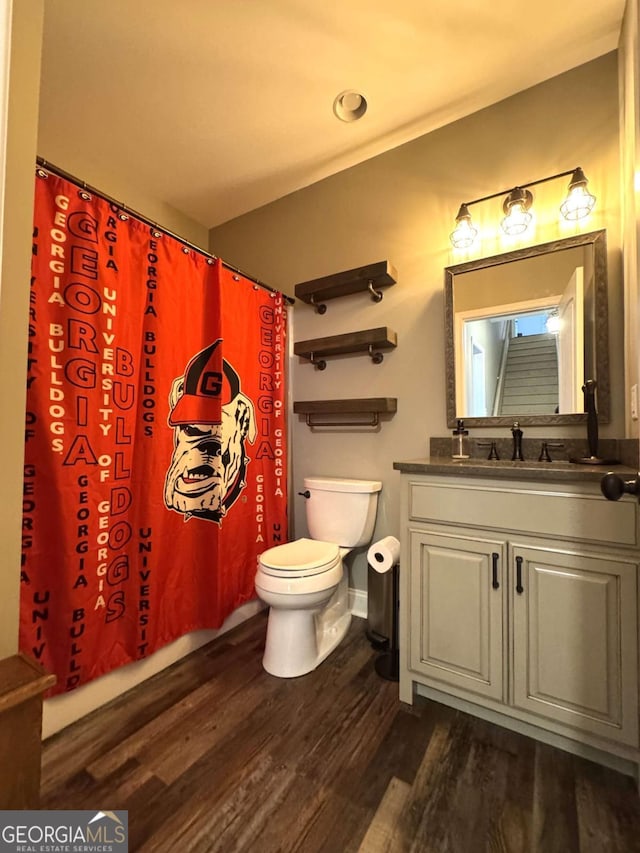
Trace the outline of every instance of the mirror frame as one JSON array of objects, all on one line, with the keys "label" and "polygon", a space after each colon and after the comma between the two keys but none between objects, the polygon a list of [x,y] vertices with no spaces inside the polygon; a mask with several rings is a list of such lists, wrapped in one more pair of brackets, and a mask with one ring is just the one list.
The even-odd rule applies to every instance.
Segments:
[{"label": "mirror frame", "polygon": [[[599,422],[608,424],[610,416],[610,397],[607,275],[607,255],[606,230],[603,229],[513,251],[490,257],[473,260],[445,268],[445,353],[447,425],[451,428],[455,427],[458,419],[455,410],[456,393],[455,382],[454,319],[453,293],[455,276],[460,274],[576,247],[592,245],[594,254],[594,320],[595,366],[597,386],[596,397]],[[567,425],[587,422],[585,412],[543,415],[464,417],[465,425],[472,427],[511,426],[515,420],[524,425]]]}]

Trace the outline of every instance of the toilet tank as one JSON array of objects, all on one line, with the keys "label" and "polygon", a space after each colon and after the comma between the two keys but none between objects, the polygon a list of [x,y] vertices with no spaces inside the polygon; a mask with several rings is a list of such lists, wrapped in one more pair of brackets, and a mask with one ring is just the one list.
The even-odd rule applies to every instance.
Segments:
[{"label": "toilet tank", "polygon": [[382,486],[381,481],[319,477],[304,478],[304,485],[311,495],[305,502],[308,530],[313,539],[334,543],[340,546],[349,548],[361,546],[370,543],[373,534],[377,509],[378,496]]}]

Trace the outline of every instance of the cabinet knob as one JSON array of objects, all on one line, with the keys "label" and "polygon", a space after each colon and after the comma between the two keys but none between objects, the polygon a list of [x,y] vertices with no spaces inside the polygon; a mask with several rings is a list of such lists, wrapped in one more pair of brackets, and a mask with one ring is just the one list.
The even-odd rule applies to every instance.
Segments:
[{"label": "cabinet knob", "polygon": [[602,493],[608,500],[617,501],[626,493],[636,495],[640,495],[640,474],[636,475],[635,479],[625,481],[618,475],[610,472],[602,478],[600,484]]}]

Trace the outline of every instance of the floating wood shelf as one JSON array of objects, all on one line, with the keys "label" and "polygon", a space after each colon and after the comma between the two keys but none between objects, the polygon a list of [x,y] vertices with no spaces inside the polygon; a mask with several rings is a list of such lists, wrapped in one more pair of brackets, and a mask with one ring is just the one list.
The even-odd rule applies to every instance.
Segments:
[{"label": "floating wood shelf", "polygon": [[331,356],[357,352],[368,352],[374,363],[379,364],[383,359],[383,354],[379,350],[391,349],[397,347],[397,334],[386,326],[377,328],[297,342],[293,345],[295,354],[310,361],[320,370],[324,370],[326,366],[325,356]]},{"label": "floating wood shelf", "polygon": [[[379,422],[379,415],[383,413],[394,414],[397,410],[397,398],[350,398],[352,399],[300,401],[294,402],[293,413],[306,415],[307,425],[311,427],[320,426],[377,426]],[[341,416],[355,415],[370,416],[370,421],[356,420],[349,420]],[[326,421],[324,416],[338,415],[342,418],[337,421]],[[313,416],[320,416],[320,420]]]},{"label": "floating wood shelf", "polygon": [[382,300],[383,295],[379,288],[395,284],[397,280],[397,271],[389,261],[382,261],[301,283],[295,285],[295,295],[306,303],[314,305],[319,314],[324,314],[327,310],[323,301],[363,291],[369,291],[374,301],[378,302]]}]

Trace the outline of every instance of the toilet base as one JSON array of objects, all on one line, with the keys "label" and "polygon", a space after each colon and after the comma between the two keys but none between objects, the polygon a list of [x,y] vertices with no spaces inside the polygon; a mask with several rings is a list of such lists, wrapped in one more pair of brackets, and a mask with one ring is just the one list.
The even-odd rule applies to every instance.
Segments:
[{"label": "toilet base", "polygon": [[340,583],[337,590],[323,609],[284,609],[270,607],[263,664],[264,669],[272,675],[283,678],[291,678],[304,675],[312,671],[333,652],[347,633],[351,620],[351,614],[347,606],[347,583],[345,577]]}]

